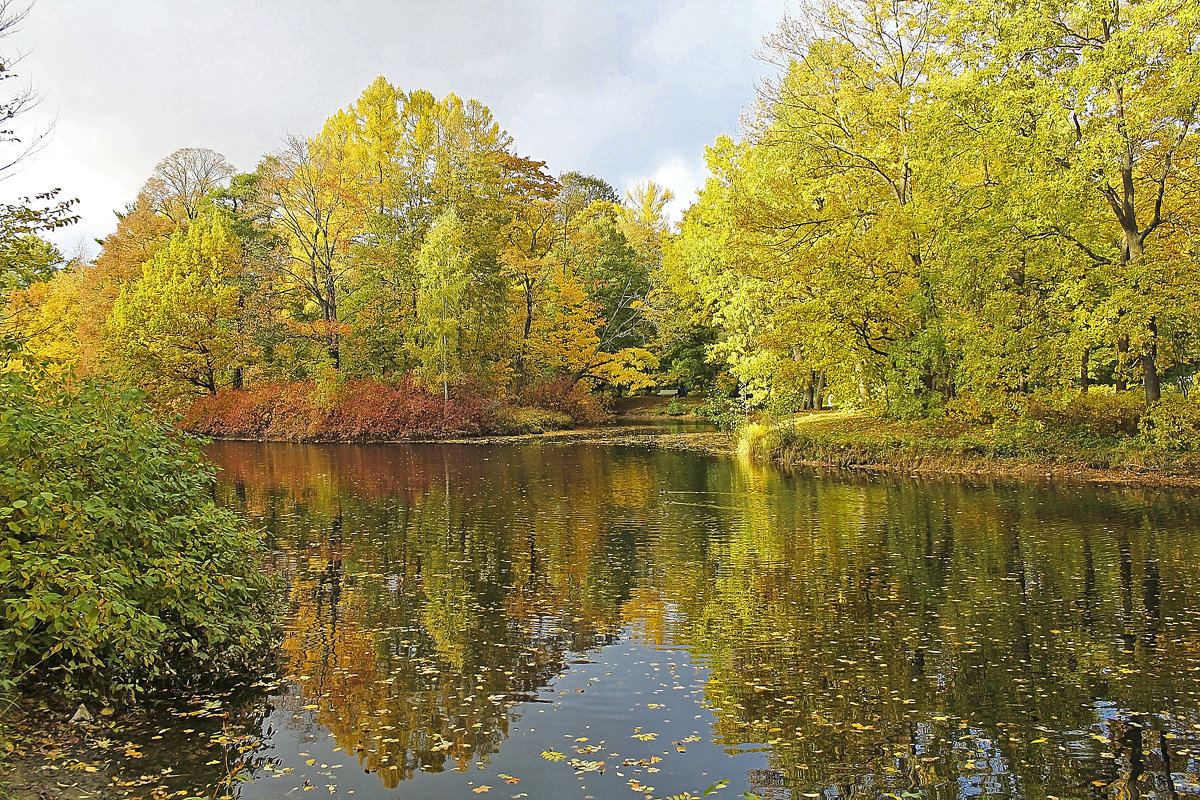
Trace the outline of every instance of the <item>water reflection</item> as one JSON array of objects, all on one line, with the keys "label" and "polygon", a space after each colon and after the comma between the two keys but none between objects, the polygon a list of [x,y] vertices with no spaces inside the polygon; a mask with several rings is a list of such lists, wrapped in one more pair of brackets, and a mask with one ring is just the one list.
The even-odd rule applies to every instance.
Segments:
[{"label": "water reflection", "polygon": [[223,443],[209,451],[223,469],[220,497],[270,530],[293,608],[284,645],[289,679],[262,724],[277,726],[275,768],[239,789],[244,797],[279,797],[294,786],[383,795],[405,783],[404,797],[441,796],[471,788],[527,796],[664,797],[730,777],[726,795],[748,790],[765,797],[1174,797],[1200,791],[1200,663],[1197,505],[1190,499],[1132,490],[788,476],[719,459],[590,445],[354,447]]}]

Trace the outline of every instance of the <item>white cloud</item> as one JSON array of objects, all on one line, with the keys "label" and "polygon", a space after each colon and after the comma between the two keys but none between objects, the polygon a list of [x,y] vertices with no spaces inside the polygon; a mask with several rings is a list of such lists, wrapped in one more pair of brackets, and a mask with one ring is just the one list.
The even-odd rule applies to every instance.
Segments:
[{"label": "white cloud", "polygon": [[631,191],[635,185],[650,180],[671,190],[675,197],[666,207],[666,214],[673,225],[678,225],[682,219],[683,212],[695,201],[698,191],[703,188],[708,176],[708,170],[702,157],[688,160],[677,154],[669,156],[645,175],[627,177],[624,181],[624,191]]},{"label": "white cloud", "polygon": [[55,186],[80,199],[83,224],[54,238],[62,247],[82,236],[98,239],[114,228],[113,210],[128,204],[160,158],[181,147],[200,146],[223,152],[238,168],[249,170],[288,133],[311,134],[331,112],[350,103],[380,73],[406,90],[419,88],[481,99],[516,139],[521,154],[547,161],[555,173],[576,169],[617,183],[629,175],[660,179],[677,193],[674,214],[687,204],[703,176],[702,149],[721,133],[732,133],[765,68],[751,56],[785,10],[785,0],[600,0],[515,0],[483,4],[467,0],[336,3],[275,0],[163,3],[156,0],[39,0],[20,32],[0,45],[0,54],[32,50],[19,69],[45,97],[42,113],[59,117],[53,142],[17,176],[0,183],[0,201]]}]

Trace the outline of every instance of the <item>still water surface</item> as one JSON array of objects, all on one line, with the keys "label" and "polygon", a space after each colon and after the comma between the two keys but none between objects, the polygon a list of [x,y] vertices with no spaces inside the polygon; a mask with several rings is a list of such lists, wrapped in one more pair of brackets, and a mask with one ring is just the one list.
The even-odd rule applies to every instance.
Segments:
[{"label": "still water surface", "polygon": [[364,798],[663,798],[696,795],[725,779],[717,798],[752,792],[764,798],[1171,798],[1200,794],[1200,508],[1195,498],[1128,489],[792,474],[694,454],[584,444],[501,446],[318,446],[218,443],[208,451],[221,467],[219,498],[269,531],[291,604],[280,674],[265,676],[257,691],[171,709],[143,754],[194,785],[214,781],[231,765],[246,764],[233,791],[244,799],[347,795]]}]

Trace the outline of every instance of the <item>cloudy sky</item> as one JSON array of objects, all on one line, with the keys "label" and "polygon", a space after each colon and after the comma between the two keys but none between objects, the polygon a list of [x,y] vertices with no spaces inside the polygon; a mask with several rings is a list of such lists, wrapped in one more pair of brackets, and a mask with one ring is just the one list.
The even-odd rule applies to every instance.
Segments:
[{"label": "cloudy sky", "polygon": [[0,54],[26,53],[15,71],[44,97],[39,107],[20,121],[26,132],[56,120],[48,145],[0,184],[0,201],[57,186],[78,199],[83,222],[54,238],[67,253],[115,228],[114,210],[127,204],[160,159],[179,147],[209,147],[226,155],[239,169],[250,170],[288,134],[313,134],[330,113],[350,103],[380,73],[404,89],[425,88],[440,96],[449,92],[482,100],[514,138],[519,153],[546,161],[555,174],[572,169],[597,174],[621,190],[648,177],[670,186],[680,197],[675,213],[692,198],[704,175],[703,148],[721,133],[737,133],[739,114],[752,100],[756,84],[771,69],[753,56],[786,9],[786,0],[477,0],[399,0],[366,2],[247,0],[37,0],[24,24],[0,44]]}]

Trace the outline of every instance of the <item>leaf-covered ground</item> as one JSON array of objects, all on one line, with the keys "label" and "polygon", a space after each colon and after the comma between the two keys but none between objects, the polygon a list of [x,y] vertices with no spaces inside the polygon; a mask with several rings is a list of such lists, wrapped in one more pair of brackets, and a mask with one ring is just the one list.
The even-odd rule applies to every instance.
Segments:
[{"label": "leaf-covered ground", "polygon": [[116,715],[111,707],[95,706],[90,710],[94,720],[86,723],[70,723],[74,710],[63,703],[25,698],[15,703],[9,714],[6,729],[0,732],[0,796],[17,800],[79,800],[112,796],[109,792],[111,781],[108,773],[115,747],[123,747],[127,741],[121,737],[129,723]]}]

